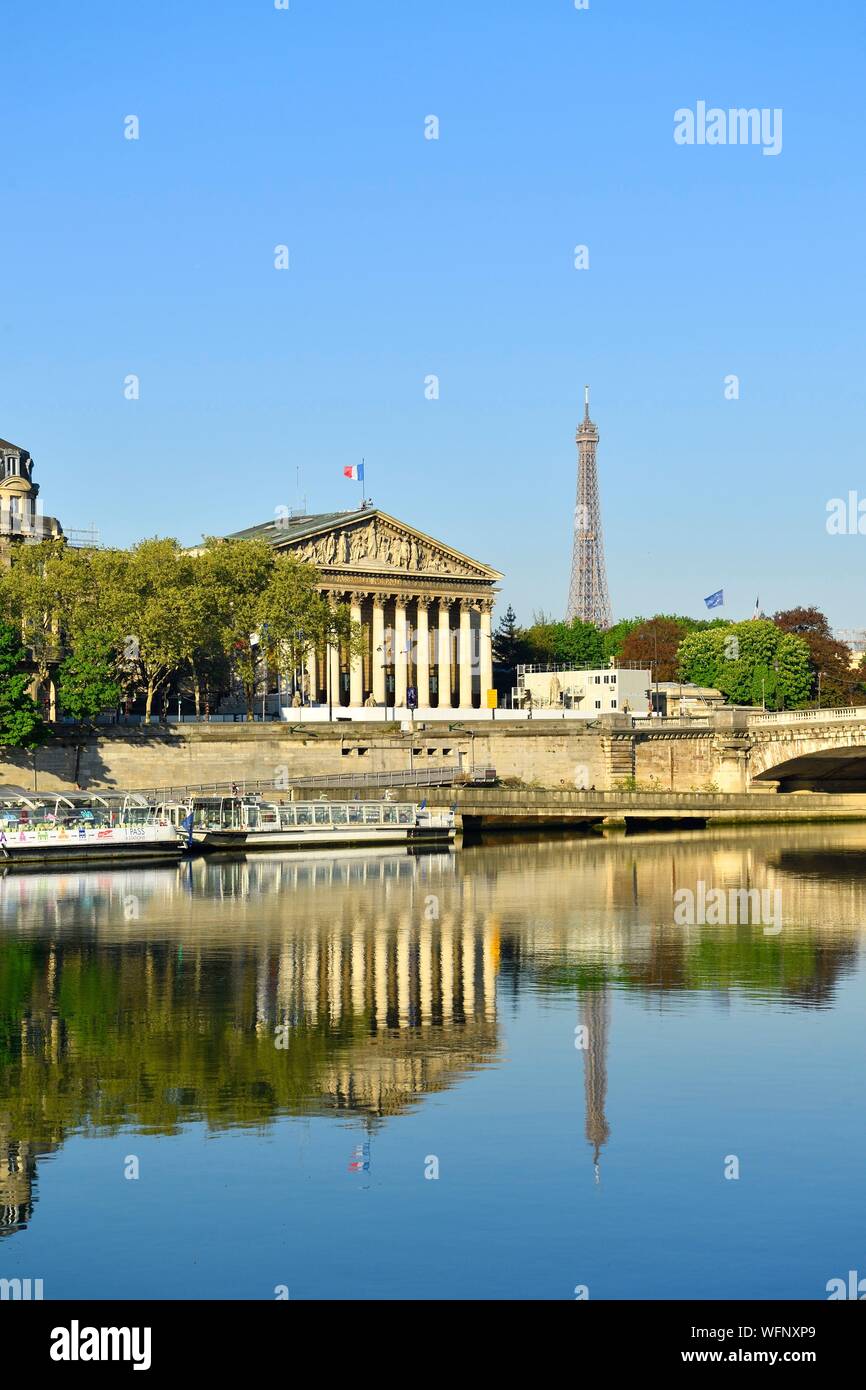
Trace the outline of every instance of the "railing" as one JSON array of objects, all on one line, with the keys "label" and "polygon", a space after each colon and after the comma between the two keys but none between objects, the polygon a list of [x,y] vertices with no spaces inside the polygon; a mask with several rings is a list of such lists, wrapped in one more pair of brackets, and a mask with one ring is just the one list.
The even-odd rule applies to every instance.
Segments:
[{"label": "railing", "polygon": [[579,673],[588,671],[608,674],[620,670],[649,670],[645,662],[629,662],[616,660],[613,664],[578,665],[574,663],[567,663],[518,664],[515,669],[519,677],[525,674],[553,674],[561,672],[572,672]]},{"label": "railing", "polygon": [[205,784],[185,784],[135,789],[136,794],[161,801],[185,801],[191,796],[246,795],[252,793],[277,792],[308,787],[343,787],[364,788],[411,786],[450,786],[459,779],[473,785],[493,785],[496,781],[496,770],[488,766],[473,767],[467,771],[456,764],[437,768],[408,769],[386,772],[347,774],[318,773],[292,779],[259,779],[255,780],[243,779]]},{"label": "railing", "polygon": [[823,709],[803,709],[774,712],[765,712],[748,716],[748,724],[779,723],[787,724],[792,723],[828,721],[843,719],[862,721],[866,720],[866,707],[834,707]]}]

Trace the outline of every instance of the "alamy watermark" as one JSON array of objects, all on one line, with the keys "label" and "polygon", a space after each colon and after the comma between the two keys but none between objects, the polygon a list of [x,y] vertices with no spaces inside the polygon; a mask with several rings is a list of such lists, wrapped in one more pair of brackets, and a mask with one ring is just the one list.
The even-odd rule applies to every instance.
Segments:
[{"label": "alamy watermark", "polygon": [[695,890],[688,888],[677,889],[674,894],[674,924],[681,926],[704,925],[762,925],[764,935],[776,935],[782,931],[782,889],[710,888],[702,881],[698,881]]},{"label": "alamy watermark", "polygon": [[695,109],[681,108],[674,112],[674,141],[680,145],[761,145],[763,155],[779,155],[782,150],[782,124],[783,112],[781,108],[729,108],[707,107],[706,101],[698,100]]}]

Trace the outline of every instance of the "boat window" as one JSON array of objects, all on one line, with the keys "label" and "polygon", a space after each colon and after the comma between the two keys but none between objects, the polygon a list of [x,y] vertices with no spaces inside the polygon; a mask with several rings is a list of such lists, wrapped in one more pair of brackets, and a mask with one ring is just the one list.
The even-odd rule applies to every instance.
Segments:
[{"label": "boat window", "polygon": [[397,808],[399,821],[402,824],[412,824],[414,819],[413,810],[412,806],[401,805]]},{"label": "boat window", "polygon": [[397,809],[396,805],[386,805],[382,808],[384,824],[393,824],[397,822]]},{"label": "boat window", "polygon": [[271,806],[264,806],[259,809],[259,822],[262,827],[273,827],[278,826],[279,822],[278,808]]},{"label": "boat window", "polygon": [[315,820],[316,824],[326,824],[330,823],[330,819],[329,815],[330,807],[328,803],[316,803],[314,808],[315,814]]},{"label": "boat window", "polygon": [[349,804],[348,811],[348,819],[350,824],[358,824],[362,822],[363,816],[361,802]]},{"label": "boat window", "polygon": [[299,825],[307,825],[312,824],[313,819],[312,812],[312,807],[308,804],[302,803],[295,806],[296,823]]},{"label": "boat window", "polygon": [[346,824],[348,820],[347,807],[345,804],[334,804],[332,807],[332,819],[334,824]]},{"label": "boat window", "polygon": [[245,823],[248,828],[256,828],[259,824],[259,807],[255,805],[248,805],[244,807],[245,815]]},{"label": "boat window", "polygon": [[280,821],[283,828],[293,827],[295,824],[295,808],[290,805],[285,805],[280,808]]},{"label": "boat window", "polygon": [[364,822],[370,824],[378,824],[381,820],[380,808],[376,803],[364,805]]}]

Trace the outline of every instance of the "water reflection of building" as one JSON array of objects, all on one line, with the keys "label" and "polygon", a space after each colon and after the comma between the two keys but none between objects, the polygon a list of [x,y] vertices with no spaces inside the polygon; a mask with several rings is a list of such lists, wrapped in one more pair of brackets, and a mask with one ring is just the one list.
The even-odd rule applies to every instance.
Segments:
[{"label": "water reflection of building", "polygon": [[[830,1002],[841,973],[853,967],[866,914],[866,828],[837,826],[660,837],[614,842],[578,841],[502,844],[456,854],[258,857],[249,861],[198,860],[180,867],[10,876],[0,881],[0,951],[15,951],[15,971],[0,972],[0,1020],[7,1063],[0,1072],[0,1198],[9,1230],[28,1217],[34,1163],[74,1129],[131,1126],[165,1134],[194,1119],[218,1128],[240,1124],[261,1125],[282,1115],[354,1114],[371,1125],[418,1105],[426,1094],[455,1085],[499,1056],[498,990],[577,1000],[589,1034],[582,1062],[585,1135],[596,1165],[609,1141],[606,1056],[613,991],[627,990],[663,1008],[678,992],[704,990],[723,1005],[733,991],[756,991],[805,1008]],[[754,928],[674,928],[673,892],[699,879],[709,883],[782,887],[785,928],[778,938]],[[274,1046],[281,1028],[288,1047]]]},{"label": "water reflection of building", "polygon": [[0,1236],[13,1232],[26,1224],[32,1212],[32,1186],[36,1168],[36,1159],[27,1141],[18,1141],[9,1137],[0,1123]]},{"label": "water reflection of building", "polygon": [[213,1127],[266,1123],[280,1116],[353,1112],[372,1124],[418,1104],[425,1095],[453,1085],[497,1056],[496,985],[500,939],[496,921],[444,904],[444,888],[454,883],[452,856],[420,859],[388,855],[362,861],[199,863],[175,873],[143,870],[73,876],[81,896],[77,927],[68,914],[70,879],[56,874],[3,882],[0,909],[6,948],[14,947],[27,992],[14,1000],[19,1017],[7,1034],[9,1064],[0,1077],[0,1202],[5,1229],[14,1230],[29,1219],[36,1159],[74,1130],[108,1132],[127,1125],[167,1134],[189,1120],[204,1120]]},{"label": "water reflection of building", "polygon": [[339,1108],[365,1111],[378,1115],[395,1112],[424,1093],[444,1088],[460,1075],[492,1057],[497,1048],[495,987],[498,944],[496,929],[490,921],[458,921],[448,912],[439,920],[422,921],[405,909],[390,921],[344,927],[301,929],[281,945],[274,972],[260,961],[256,1001],[256,1029],[270,1035],[275,1028],[314,1027],[323,1021],[330,1030],[353,1027],[352,1046],[328,1054],[318,1075],[319,1094]]}]

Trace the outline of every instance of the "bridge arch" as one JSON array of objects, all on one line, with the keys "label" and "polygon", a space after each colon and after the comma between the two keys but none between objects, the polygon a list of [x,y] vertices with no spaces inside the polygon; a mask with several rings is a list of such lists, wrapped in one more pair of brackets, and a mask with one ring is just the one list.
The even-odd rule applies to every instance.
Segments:
[{"label": "bridge arch", "polygon": [[749,760],[750,783],[777,782],[779,791],[810,790],[832,792],[866,792],[866,721],[829,726],[805,722],[789,727],[779,725],[759,731],[753,729]]}]

